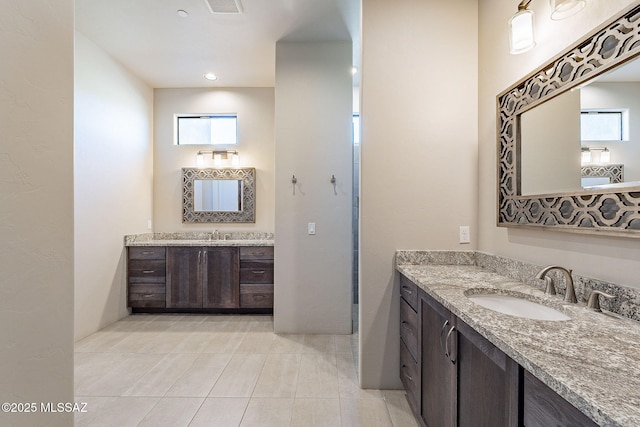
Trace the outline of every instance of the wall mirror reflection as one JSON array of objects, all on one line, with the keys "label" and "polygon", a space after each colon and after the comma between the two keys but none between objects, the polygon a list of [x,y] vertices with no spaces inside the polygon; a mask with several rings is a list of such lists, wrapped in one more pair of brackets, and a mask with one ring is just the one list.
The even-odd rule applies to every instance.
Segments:
[{"label": "wall mirror reflection", "polygon": [[638,61],[640,54],[640,6],[636,3],[608,21],[497,96],[498,118],[498,181],[497,226],[524,227],[640,238],[640,134],[639,128],[640,97]]},{"label": "wall mirror reflection", "polygon": [[521,195],[527,195],[582,191],[640,185],[640,80],[640,59],[635,59],[522,113],[520,119],[521,143],[520,151],[521,163]]},{"label": "wall mirror reflection", "polygon": [[223,169],[209,168],[205,169],[193,168],[182,168],[183,202],[183,222],[255,222],[255,168]]}]

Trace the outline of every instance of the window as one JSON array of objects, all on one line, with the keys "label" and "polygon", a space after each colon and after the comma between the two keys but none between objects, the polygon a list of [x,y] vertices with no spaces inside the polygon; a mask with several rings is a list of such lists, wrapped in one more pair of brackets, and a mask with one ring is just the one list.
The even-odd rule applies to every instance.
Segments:
[{"label": "window", "polygon": [[621,141],[625,139],[625,112],[621,111],[607,111],[599,110],[595,111],[583,110],[581,113],[581,139],[584,141]]},{"label": "window", "polygon": [[233,114],[219,115],[176,115],[176,145],[237,145],[237,115]]}]

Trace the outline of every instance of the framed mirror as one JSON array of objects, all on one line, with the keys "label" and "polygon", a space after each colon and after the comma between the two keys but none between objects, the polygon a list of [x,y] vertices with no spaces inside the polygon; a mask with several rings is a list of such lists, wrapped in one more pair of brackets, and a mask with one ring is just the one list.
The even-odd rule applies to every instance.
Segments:
[{"label": "framed mirror", "polygon": [[182,168],[183,222],[194,223],[204,223],[229,222],[246,223],[255,222],[255,168],[227,169],[214,169]]},{"label": "framed mirror", "polygon": [[[640,6],[636,3],[577,43],[497,96],[498,176],[497,226],[505,227],[523,227],[578,232],[640,237],[640,175],[635,178],[633,170],[640,167],[640,157],[622,154],[609,165],[585,163],[581,156],[583,151],[599,150],[601,158],[603,151],[609,156],[609,148],[598,141],[583,141],[581,112],[593,110],[593,105],[585,106],[581,99],[594,99],[581,90],[591,83],[603,81],[626,66],[630,69],[640,69],[640,58],[634,61],[640,54]],[[627,117],[629,129],[626,135],[622,130],[618,148],[634,148],[631,144],[640,144],[640,122],[634,123]],[[640,71],[634,78],[640,94]],[[603,105],[602,110],[613,110]],[[596,186],[584,183],[597,182]]]}]

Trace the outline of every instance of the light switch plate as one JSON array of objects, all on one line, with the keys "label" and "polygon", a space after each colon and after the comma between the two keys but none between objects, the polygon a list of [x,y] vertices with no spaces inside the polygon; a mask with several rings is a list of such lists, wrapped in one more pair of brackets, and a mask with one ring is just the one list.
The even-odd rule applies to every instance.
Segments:
[{"label": "light switch plate", "polygon": [[316,233],[316,224],[314,223],[308,223],[308,234],[311,235],[315,235]]}]

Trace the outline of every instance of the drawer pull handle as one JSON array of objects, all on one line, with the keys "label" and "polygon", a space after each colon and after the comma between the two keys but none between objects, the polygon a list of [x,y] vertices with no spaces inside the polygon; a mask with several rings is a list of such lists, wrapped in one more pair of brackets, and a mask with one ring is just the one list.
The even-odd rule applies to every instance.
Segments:
[{"label": "drawer pull handle", "polygon": [[252,270],[252,273],[255,274],[264,274],[265,272],[265,270]]},{"label": "drawer pull handle", "polygon": [[440,334],[440,339],[439,341],[441,350],[446,353],[443,342],[443,336],[445,329],[449,324],[449,322],[447,319],[443,324]]},{"label": "drawer pull handle", "polygon": [[264,296],[262,295],[254,295],[253,298],[254,300],[259,301],[263,300],[264,298]]},{"label": "drawer pull handle", "polygon": [[143,270],[142,273],[145,274],[151,274],[155,272],[155,270]]},{"label": "drawer pull handle", "polygon": [[455,364],[456,360],[455,355],[453,355],[449,349],[449,340],[451,336],[456,330],[457,329],[453,326],[452,326],[447,335],[445,341],[445,354],[451,362],[451,363]]},{"label": "drawer pull handle", "polygon": [[142,255],[149,255],[154,254],[154,251],[142,251]]},{"label": "drawer pull handle", "polygon": [[144,298],[150,298],[155,296],[155,294],[145,294],[141,296]]},{"label": "drawer pull handle", "polygon": [[403,286],[402,289],[402,291],[410,295],[414,294],[413,293],[413,292],[409,287]]}]

